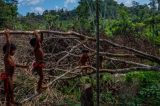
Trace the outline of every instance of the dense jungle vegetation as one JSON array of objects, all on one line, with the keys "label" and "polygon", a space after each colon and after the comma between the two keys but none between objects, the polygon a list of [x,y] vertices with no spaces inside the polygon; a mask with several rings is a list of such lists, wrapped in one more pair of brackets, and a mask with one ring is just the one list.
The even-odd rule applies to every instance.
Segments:
[{"label": "dense jungle vegetation", "polygon": [[[154,55],[159,58],[160,54],[160,0],[152,0],[147,4],[141,4],[135,1],[132,2],[132,6],[128,7],[123,4],[124,3],[119,4],[114,0],[100,0],[99,4],[100,20],[100,37],[103,39],[108,39],[117,43],[118,44],[128,46],[150,54]],[[39,29],[42,30],[53,30],[65,32],[71,30],[91,37],[95,37],[95,32],[96,22],[95,18],[96,14],[95,6],[96,4],[95,0],[80,0],[78,6],[72,10],[61,9],[55,10],[45,10],[42,14],[38,14],[30,12],[24,16],[18,13],[18,1],[14,0],[0,0],[0,29],[2,30],[6,28],[9,28],[13,30],[23,30],[23,31]],[[100,76],[100,103],[105,106],[160,106],[160,74],[158,71],[156,72],[141,70],[141,72],[130,72],[125,74],[115,75],[107,73],[102,73]],[[48,105],[55,106],[53,105],[64,106],[80,106],[81,94],[81,85],[88,83],[93,84],[94,96],[94,101],[96,101],[96,84],[95,75],[86,75],[69,80],[59,81],[52,87],[53,89],[51,97],[54,96],[52,99],[56,99],[47,101],[47,94],[43,94],[38,100],[40,106]],[[15,82],[16,90],[17,92],[20,84],[24,90],[15,95],[21,95],[16,97],[19,101],[19,98],[23,97],[29,88],[35,84],[24,75],[20,75],[18,74]],[[110,63],[107,64],[108,61],[103,63],[105,68],[110,68],[115,69],[123,67],[120,63],[114,65]],[[111,48],[102,44],[102,50],[111,51],[111,53],[125,53],[125,51],[121,50],[113,52]],[[152,61],[138,60],[130,58],[136,62],[143,61],[144,64],[155,65],[159,64]],[[20,81],[26,80],[30,84],[21,85]],[[50,48],[44,48],[49,53],[52,49]],[[64,49],[63,40],[58,44],[60,45],[62,44]],[[36,105],[37,102],[33,104],[27,104],[32,106]],[[49,44],[55,40],[53,40],[48,43]],[[58,48],[62,50],[62,48]]]}]

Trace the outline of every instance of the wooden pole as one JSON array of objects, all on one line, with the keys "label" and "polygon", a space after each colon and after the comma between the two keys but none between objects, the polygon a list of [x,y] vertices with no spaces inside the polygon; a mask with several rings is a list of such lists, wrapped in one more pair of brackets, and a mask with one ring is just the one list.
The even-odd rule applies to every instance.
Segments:
[{"label": "wooden pole", "polygon": [[96,106],[99,106],[99,101],[100,91],[99,76],[99,50],[100,52],[99,47],[100,44],[98,43],[100,42],[99,37],[99,0],[96,0],[96,90],[97,96],[96,100],[97,102]]}]

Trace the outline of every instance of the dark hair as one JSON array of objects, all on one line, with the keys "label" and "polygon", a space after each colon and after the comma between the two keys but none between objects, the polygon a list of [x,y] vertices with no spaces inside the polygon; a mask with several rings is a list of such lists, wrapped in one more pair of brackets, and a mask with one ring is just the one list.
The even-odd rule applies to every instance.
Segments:
[{"label": "dark hair", "polygon": [[89,53],[89,51],[85,49],[84,50],[83,48],[82,53]]},{"label": "dark hair", "polygon": [[3,53],[5,54],[7,52],[7,48],[10,46],[10,51],[15,50],[16,50],[16,45],[12,43],[9,45],[7,44],[6,43],[3,47]]},{"label": "dark hair", "polygon": [[30,41],[30,45],[33,47],[37,46],[36,45],[36,38],[32,38]]}]

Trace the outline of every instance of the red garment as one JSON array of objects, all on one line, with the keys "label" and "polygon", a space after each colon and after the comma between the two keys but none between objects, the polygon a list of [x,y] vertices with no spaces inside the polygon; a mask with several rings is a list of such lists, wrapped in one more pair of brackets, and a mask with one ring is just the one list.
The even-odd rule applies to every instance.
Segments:
[{"label": "red garment", "polygon": [[32,66],[33,64],[33,68],[44,68],[46,66],[44,65],[46,64],[42,63],[33,62]]},{"label": "red garment", "polygon": [[4,82],[4,86],[5,94],[7,94],[8,90],[9,86],[8,88],[9,79],[9,75],[5,72],[1,73],[0,74],[0,80],[3,80]]},{"label": "red garment", "polygon": [[81,65],[86,65],[87,61],[88,61],[89,57],[88,55],[82,55],[82,56],[80,60]]}]

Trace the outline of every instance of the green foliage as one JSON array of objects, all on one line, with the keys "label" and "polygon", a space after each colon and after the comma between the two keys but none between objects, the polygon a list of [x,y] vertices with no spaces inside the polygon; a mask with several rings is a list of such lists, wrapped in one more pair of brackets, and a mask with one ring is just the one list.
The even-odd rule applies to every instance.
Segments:
[{"label": "green foliage", "polygon": [[63,101],[66,102],[61,106],[66,106],[64,105],[71,106],[81,106],[80,103],[76,103],[76,102],[70,99],[67,98]]},{"label": "green foliage", "polygon": [[46,28],[49,29],[53,28],[57,26],[56,23],[56,22],[59,18],[59,15],[56,15],[48,14],[44,16],[44,18],[47,24],[46,23]]},{"label": "green foliage", "polygon": [[103,74],[102,79],[102,81],[108,81],[112,80],[112,76],[109,74]]},{"label": "green foliage", "polygon": [[[16,0],[0,0],[0,27],[3,28],[9,24],[13,27],[14,25],[14,29],[23,30],[45,29],[60,30],[66,31],[69,30],[74,30],[80,32],[86,33],[95,34],[95,24],[96,26],[95,18],[96,12],[95,0],[80,0],[79,3],[78,7],[73,10],[70,11],[62,9],[56,10],[45,10],[43,14],[42,15],[33,13],[29,13],[25,16],[21,16],[19,15],[17,18],[17,10]],[[131,7],[127,7],[123,4],[119,4],[114,0],[100,0],[99,4],[100,4],[99,10],[100,14],[100,34],[105,34],[110,37],[112,37],[116,35],[127,35],[129,36],[131,34],[140,37],[145,37],[149,39],[155,43],[158,44],[160,43],[159,31],[160,27],[160,22],[159,7],[160,1],[158,0],[151,0],[148,6],[147,4],[142,5],[137,2],[133,1],[132,5]],[[12,22],[11,24],[9,23]]]},{"label": "green foliage", "polygon": [[159,85],[152,83],[153,84],[145,88],[142,88],[139,92],[139,96],[137,97],[139,97],[141,102],[144,103],[149,104],[153,106],[158,106],[156,105],[160,104],[160,85]]},{"label": "green foliage", "polygon": [[13,0],[8,1],[2,0],[0,0],[0,29],[4,28],[5,27],[12,28],[10,29],[14,28],[14,25],[13,25],[17,16],[17,6]]},{"label": "green foliage", "polygon": [[127,74],[126,78],[126,82],[131,84],[135,84],[133,83],[138,82],[139,84],[139,90],[136,97],[138,103],[141,104],[147,104],[153,106],[158,106],[156,105],[160,104],[160,81],[159,77],[160,79],[160,74],[155,72],[145,72],[137,73],[138,72],[134,73]]},{"label": "green foliage", "polygon": [[[80,0],[79,3],[78,7],[70,11],[62,9],[56,10],[45,10],[43,14],[42,15],[33,13],[29,13],[25,16],[21,16],[19,15],[16,20],[15,19],[17,15],[17,7],[15,3],[12,2],[15,0],[8,0],[8,2],[4,2],[4,0],[0,0],[0,27],[3,28],[8,24],[14,26],[14,29],[23,30],[45,29],[57,30],[61,30],[65,31],[72,30],[79,31],[77,32],[89,33],[93,35],[95,34],[95,30],[96,22],[95,20],[96,10],[95,0]],[[142,5],[137,2],[133,1],[132,5],[131,7],[127,7],[123,4],[119,4],[114,0],[100,0],[99,2],[100,8],[99,6],[100,20],[100,34],[110,36],[108,37],[113,37],[117,35],[125,35],[129,36],[130,34],[133,35],[140,37],[145,37],[155,43],[159,45],[160,41],[160,36],[159,38],[160,30],[159,32],[160,26],[160,18],[159,5],[160,4],[159,0],[151,0],[149,5],[146,4]],[[12,24],[8,23],[10,22],[14,22]],[[14,19],[16,21],[10,21]],[[157,8],[156,4],[157,5],[159,6],[158,8]]]},{"label": "green foliage", "polygon": [[114,103],[116,99],[115,98],[112,94],[112,93],[108,91],[109,92],[102,92],[101,95],[101,100],[105,105],[106,102],[113,103]]},{"label": "green foliage", "polygon": [[[74,30],[79,32],[88,33],[92,34],[95,33],[95,24],[96,26],[95,17],[95,0],[80,0],[78,7],[70,11],[62,9],[58,10],[46,10],[42,15],[33,13],[29,13],[25,16],[20,16],[22,15],[17,16],[17,5],[11,0],[0,0],[0,29],[4,29],[6,26],[10,26],[15,29],[22,30],[46,29],[57,30],[64,30],[62,31]],[[160,45],[160,0],[150,0],[150,8],[148,4],[141,5],[137,2],[133,2],[133,4],[131,7],[127,7],[123,4],[119,4],[114,0],[100,0],[100,5],[99,9],[100,15],[100,34],[104,34],[110,37],[113,37],[117,35],[123,35],[127,36],[134,35],[138,37],[145,37],[156,44]],[[139,104],[146,104],[152,106],[158,106],[160,103],[160,74],[153,72],[135,72],[133,73],[126,74],[125,81],[119,78],[121,86],[119,86],[125,89],[117,89],[122,92],[116,92],[116,96],[112,94],[114,93],[108,88],[111,87],[113,88],[120,83],[113,83],[116,82],[110,74],[103,74],[100,81],[101,85],[101,103],[121,103],[121,105],[137,106]],[[95,76],[87,76],[79,79],[76,79],[72,81],[67,81],[63,86],[59,84],[57,87],[59,91],[68,96],[73,96],[73,99],[66,98],[62,104],[70,106],[79,106],[80,96],[80,89],[81,85],[88,83],[92,84],[94,88],[94,94],[95,96],[96,83]],[[31,89],[30,86],[34,86],[34,83],[28,79],[26,83],[16,82],[15,86],[21,86],[22,90],[20,91],[21,95],[17,96],[17,98],[21,98],[27,93],[28,89]],[[17,78],[22,81],[28,78],[22,76]],[[44,94],[39,101],[44,101],[46,97]],[[132,87],[137,89],[137,91],[134,91],[134,97],[132,94]],[[110,86],[106,85],[110,83]]]}]

